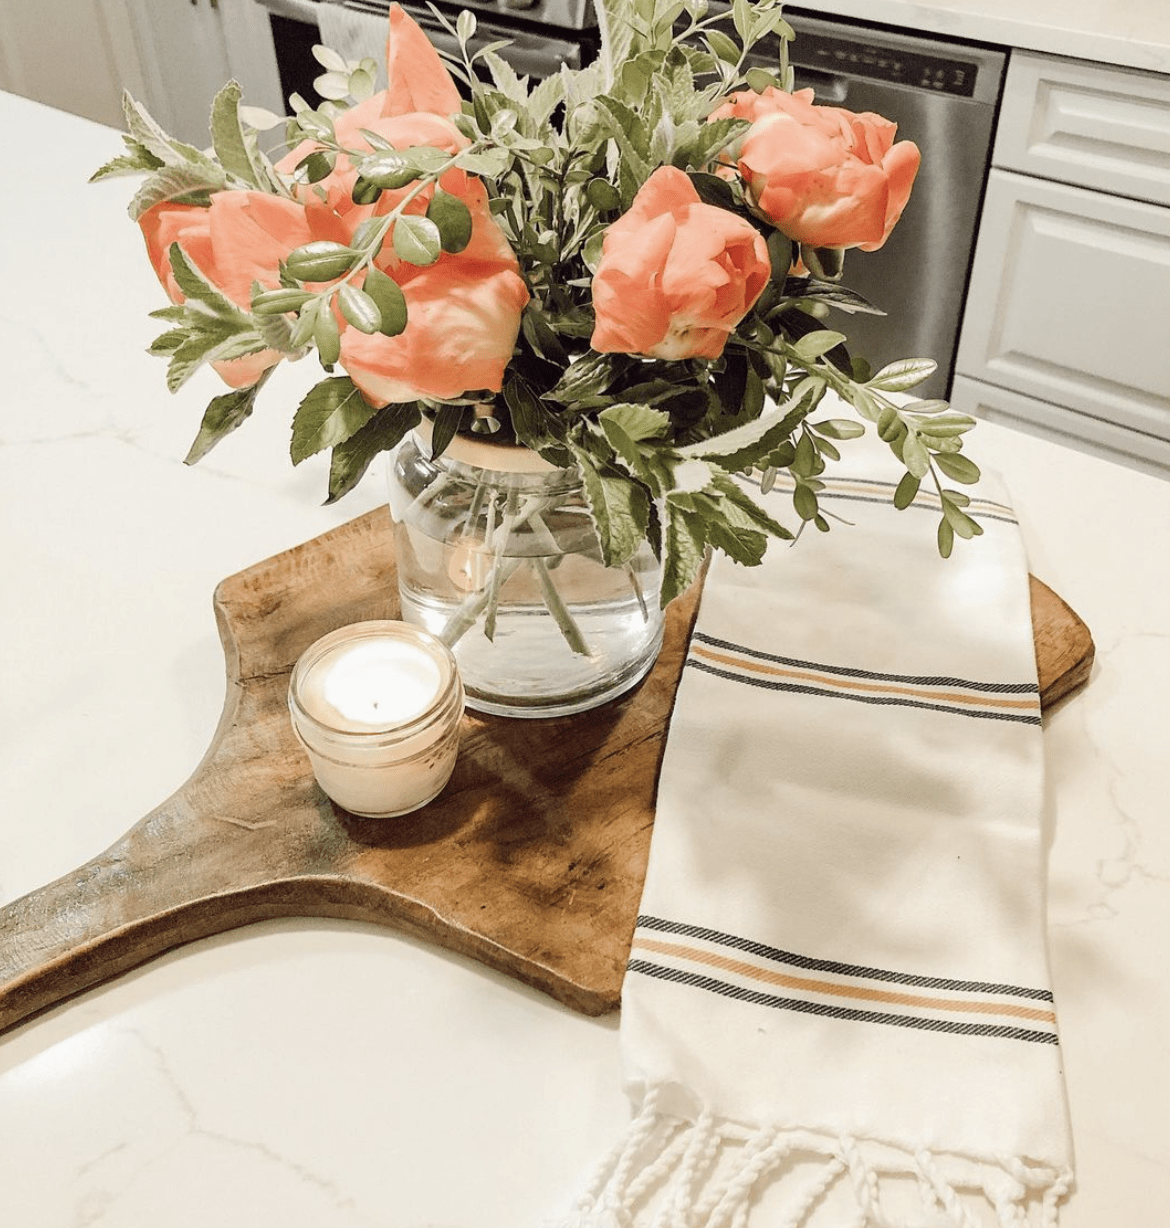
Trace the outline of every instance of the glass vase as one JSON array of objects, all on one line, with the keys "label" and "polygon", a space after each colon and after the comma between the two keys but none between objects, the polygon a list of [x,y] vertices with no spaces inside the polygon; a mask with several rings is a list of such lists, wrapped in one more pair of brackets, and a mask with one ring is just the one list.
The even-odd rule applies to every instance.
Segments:
[{"label": "glass vase", "polygon": [[664,620],[659,604],[660,567],[645,542],[626,565],[605,567],[578,470],[554,468],[529,449],[457,437],[439,458],[431,460],[429,440],[415,432],[404,440],[390,460],[390,508],[393,517],[402,620],[427,628],[455,653],[469,708],[499,715],[534,718],[570,714],[598,706],[632,688],[649,670],[661,648]]}]

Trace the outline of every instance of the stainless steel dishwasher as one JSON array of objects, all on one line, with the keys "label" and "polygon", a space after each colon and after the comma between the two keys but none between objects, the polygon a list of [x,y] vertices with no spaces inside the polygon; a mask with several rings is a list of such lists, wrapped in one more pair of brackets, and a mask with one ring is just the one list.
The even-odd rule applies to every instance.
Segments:
[{"label": "stainless steel dishwasher", "polygon": [[[885,317],[854,314],[844,322],[851,349],[878,366],[895,358],[920,357],[936,359],[939,371],[918,390],[922,395],[945,396],[949,388],[1006,55],[1002,50],[935,39],[793,9],[784,10],[798,37],[790,50],[798,87],[812,86],[818,102],[881,114],[899,125],[899,137],[917,142],[924,159],[910,203],[886,245],[879,252],[847,254],[844,282],[888,313]],[[588,0],[438,0],[449,16],[464,6],[481,12],[479,38],[514,40],[502,53],[519,72],[537,76],[588,61],[596,51],[596,23]],[[316,20],[323,0],[258,0],[269,10],[285,94],[295,90],[310,98],[312,81],[319,71],[310,46],[321,39]],[[403,4],[439,42],[447,37],[422,0],[403,0]],[[389,10],[389,0],[336,0],[350,10],[381,15]],[[759,45],[759,63],[774,69],[779,51],[774,39]]]},{"label": "stainless steel dishwasher", "polygon": [[922,164],[909,204],[886,244],[877,253],[847,252],[843,282],[885,311],[886,317],[852,314],[845,323],[850,349],[878,366],[896,358],[933,358],[939,370],[915,392],[926,397],[948,395],[1007,53],[999,49],[943,41],[787,9],[784,13],[797,35],[790,52],[798,88],[812,87],[819,103],[875,112],[898,124],[898,138],[915,141],[922,153]]}]

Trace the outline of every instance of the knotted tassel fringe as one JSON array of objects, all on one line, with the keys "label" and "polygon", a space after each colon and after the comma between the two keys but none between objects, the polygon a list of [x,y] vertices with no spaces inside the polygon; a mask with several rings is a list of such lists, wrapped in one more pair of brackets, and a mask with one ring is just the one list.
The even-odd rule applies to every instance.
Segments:
[{"label": "knotted tassel fringe", "polygon": [[[853,1209],[856,1228],[1058,1228],[1059,1207],[1072,1186],[1072,1171],[1027,1162],[1017,1157],[960,1155],[923,1150],[913,1153],[885,1142],[801,1130],[769,1128],[748,1132],[705,1111],[692,1122],[659,1111],[660,1090],[650,1089],[622,1139],[559,1228],[748,1228],[750,1207],[766,1189],[779,1196],[770,1200],[769,1228],[811,1228],[816,1210],[831,1195]],[[917,1207],[905,1207],[909,1192],[916,1194]],[[902,1202],[893,1209],[895,1185]]]}]

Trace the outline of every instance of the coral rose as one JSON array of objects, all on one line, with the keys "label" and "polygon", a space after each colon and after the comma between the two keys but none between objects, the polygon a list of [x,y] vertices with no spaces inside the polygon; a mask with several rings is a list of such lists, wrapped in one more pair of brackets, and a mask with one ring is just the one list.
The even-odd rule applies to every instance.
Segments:
[{"label": "coral rose", "polygon": [[395,2],[389,8],[389,31],[387,41],[387,63],[390,109],[384,114],[397,115],[415,112],[429,112],[444,116],[459,114],[462,105],[458,89],[435,49],[417,23]]},{"label": "coral rose", "polygon": [[769,279],[770,267],[765,241],[749,222],[727,211],[702,202],[689,178],[679,169],[667,166],[658,168],[639,190],[629,210],[608,228],[592,288],[596,322],[590,345],[597,351],[629,353],[670,360],[698,357],[712,359],[721,355],[729,335],[753,305]]},{"label": "coral rose", "polygon": [[[185,296],[175,280],[169,257],[170,245],[175,242],[210,283],[244,311],[249,310],[253,280],[270,289],[279,287],[279,265],[295,247],[321,238],[345,243],[349,232],[331,212],[323,208],[305,208],[292,201],[260,192],[234,191],[213,194],[209,208],[163,202],[146,211],[138,220],[152,265],[172,302],[182,303]],[[231,387],[246,387],[281,359],[278,351],[266,350],[254,354],[211,364]]]},{"label": "coral rose", "polygon": [[346,328],[341,337],[341,364],[371,404],[412,401],[419,398],[452,399],[470,390],[501,391],[504,370],[511,358],[519,330],[521,314],[529,296],[523,281],[513,269],[445,258],[402,283],[408,316],[405,331],[393,338]]},{"label": "coral rose", "polygon": [[920,159],[919,149],[911,141],[894,142],[896,125],[875,114],[813,104],[813,91],[807,88],[792,95],[770,86],[761,95],[748,90],[734,95],[712,113],[710,119],[741,118],[752,122],[736,153],[739,172],[758,211],[792,240],[814,247],[858,248],[872,252],[883,245],[907,204]]}]

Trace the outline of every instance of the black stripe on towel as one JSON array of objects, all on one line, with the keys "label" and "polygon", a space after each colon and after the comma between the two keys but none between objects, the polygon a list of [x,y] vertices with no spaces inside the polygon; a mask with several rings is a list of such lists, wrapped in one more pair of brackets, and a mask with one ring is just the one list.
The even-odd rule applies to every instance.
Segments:
[{"label": "black stripe on towel", "polygon": [[845,1020],[880,1024],[962,1035],[977,1035],[1039,1043],[1058,1044],[1057,1033],[1009,1026],[891,1014],[783,997],[745,988],[706,976],[665,967],[642,960],[631,960],[626,970],[671,982],[676,982],[741,1001],[777,1009],[794,1011]]},{"label": "black stripe on towel", "polygon": [[825,689],[807,685],[782,682],[757,676],[750,676],[715,667],[689,656],[684,665],[722,678],[763,689],[807,694],[886,706],[906,706],[980,719],[1006,720],[1038,726],[1043,723],[1038,714],[993,711],[956,707],[924,701],[890,696],[872,696]]},{"label": "black stripe on towel", "polygon": [[776,962],[803,969],[918,987],[968,993],[1006,995],[1053,1003],[1053,995],[1049,990],[1016,986],[1008,984],[941,978],[818,959],[769,946],[749,939],[707,928],[641,914],[637,919],[637,928],[671,934],[690,936],[745,952]]},{"label": "black stripe on towel", "polygon": [[946,676],[920,676],[878,672],[849,667],[830,665],[771,654],[695,631],[692,638],[703,643],[757,659],[792,667],[814,670],[822,673],[876,681],[901,683],[912,685],[944,686],[994,694],[1038,694],[1038,686],[1035,682],[1011,683],[981,682]]}]

